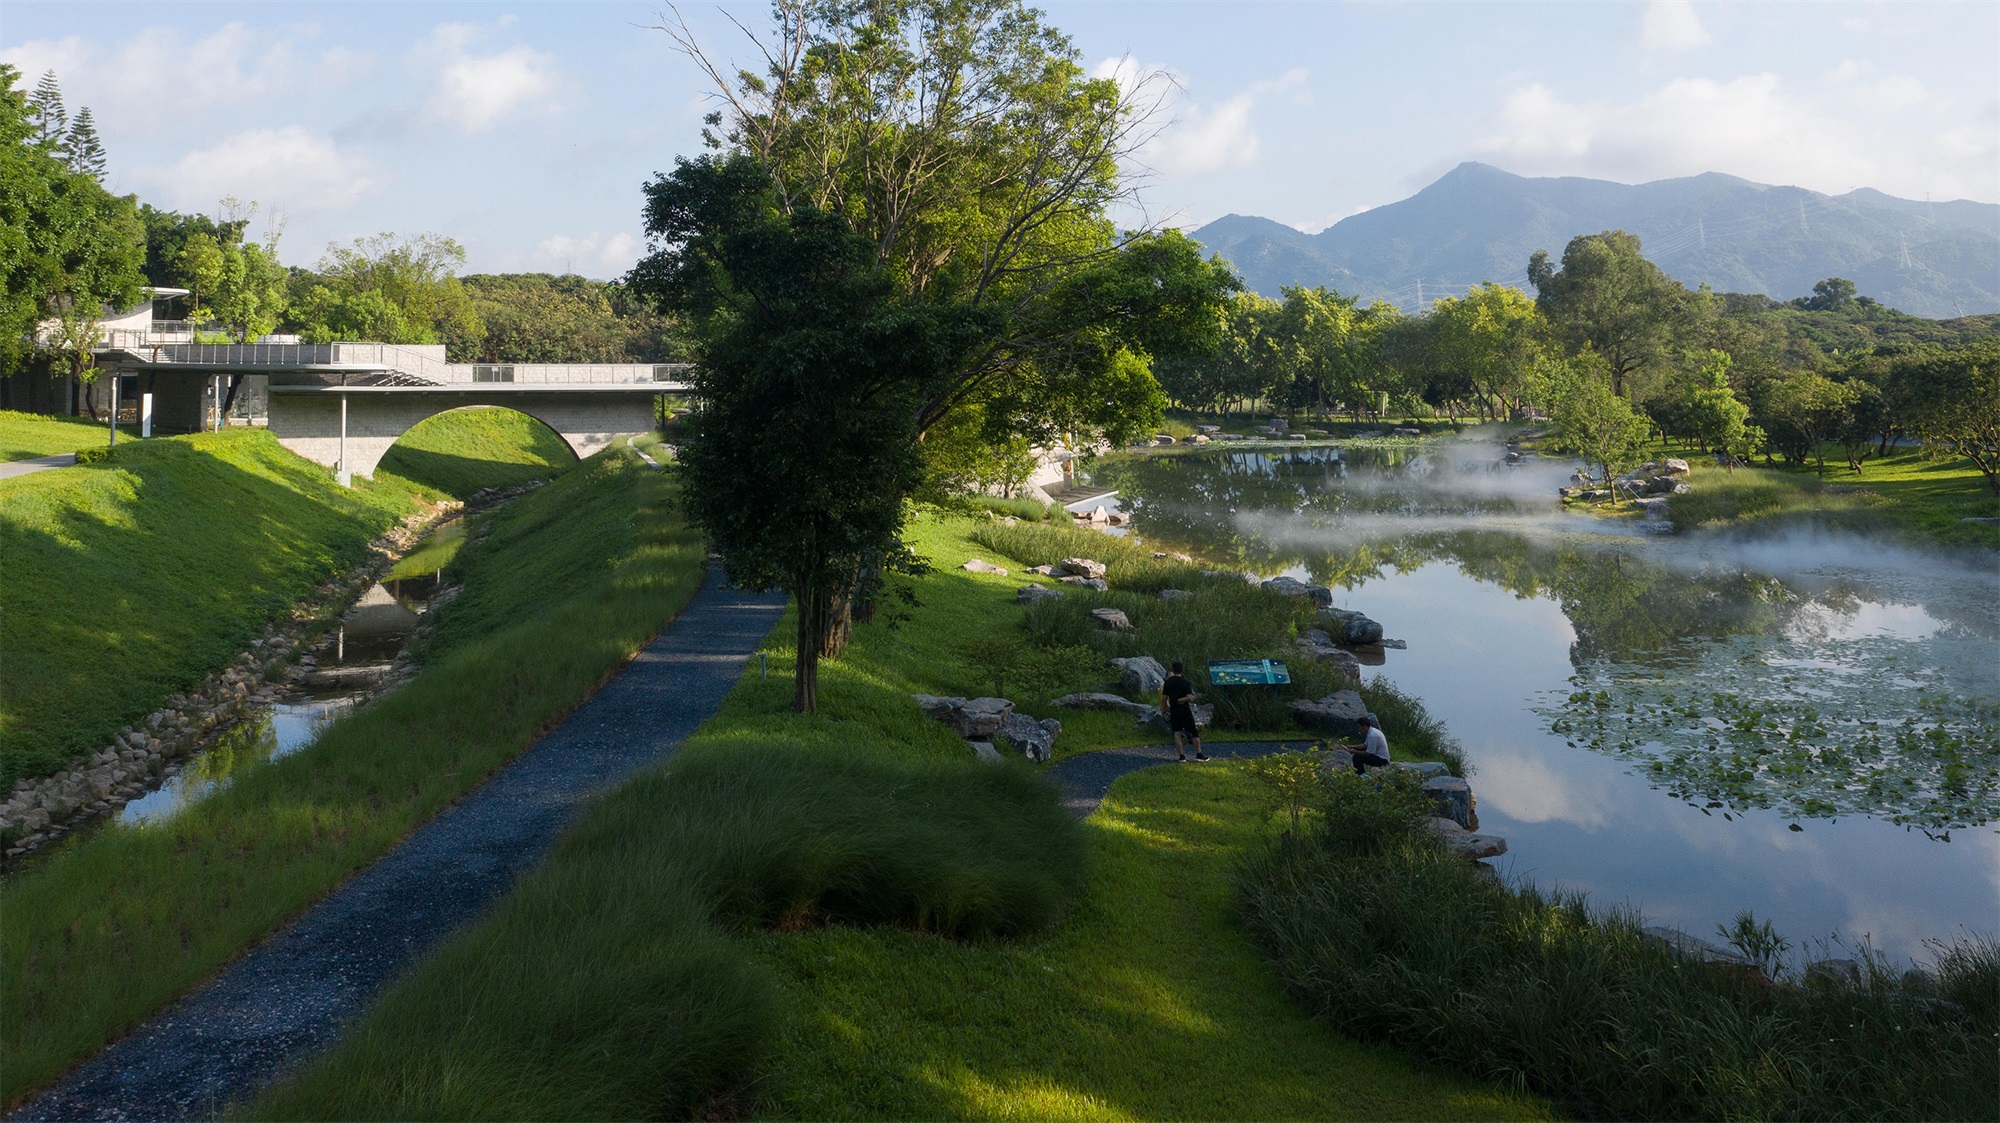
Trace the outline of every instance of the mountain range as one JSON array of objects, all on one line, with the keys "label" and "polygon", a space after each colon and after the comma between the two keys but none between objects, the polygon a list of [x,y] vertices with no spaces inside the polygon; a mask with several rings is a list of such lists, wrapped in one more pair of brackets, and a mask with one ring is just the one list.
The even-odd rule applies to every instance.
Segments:
[{"label": "mountain range", "polygon": [[1414,310],[1441,296],[1460,296],[1472,284],[1493,280],[1527,289],[1526,266],[1533,251],[1545,248],[1557,262],[1573,236],[1622,229],[1640,237],[1644,255],[1690,288],[1706,283],[1718,292],[1761,293],[1779,301],[1809,294],[1816,282],[1834,275],[1854,280],[1860,293],[1911,314],[1939,319],[2000,311],[2000,205],[1967,201],[1933,202],[1902,199],[1863,187],[1835,197],[1797,187],[1765,185],[1718,173],[1632,185],[1576,177],[1530,178],[1467,161],[1409,198],[1353,215],[1314,235],[1255,216],[1229,215],[1200,227],[1192,237],[1235,266],[1250,288],[1272,298],[1286,285],[1321,286]]}]

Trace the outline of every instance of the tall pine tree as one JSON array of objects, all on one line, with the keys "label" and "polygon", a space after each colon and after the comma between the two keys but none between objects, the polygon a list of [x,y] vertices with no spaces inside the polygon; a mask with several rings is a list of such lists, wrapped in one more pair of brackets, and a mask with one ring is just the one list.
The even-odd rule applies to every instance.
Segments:
[{"label": "tall pine tree", "polygon": [[80,109],[60,147],[58,153],[72,171],[102,181],[106,166],[106,154],[94,124],[91,111],[87,106]]},{"label": "tall pine tree", "polygon": [[68,118],[55,72],[51,69],[42,76],[35,91],[27,100],[32,143],[50,148],[58,146],[64,141]]}]

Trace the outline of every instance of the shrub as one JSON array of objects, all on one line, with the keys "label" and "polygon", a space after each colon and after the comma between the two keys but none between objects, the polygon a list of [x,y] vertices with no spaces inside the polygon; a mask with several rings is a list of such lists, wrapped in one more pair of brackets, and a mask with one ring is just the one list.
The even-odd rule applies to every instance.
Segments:
[{"label": "shrub", "polygon": [[1335,784],[1314,830],[1280,839],[1245,864],[1239,881],[1244,919],[1295,997],[1316,1017],[1359,1039],[1387,1042],[1483,1078],[1545,1093],[1590,1118],[1993,1118],[2000,1109],[1999,948],[1977,939],[1945,948],[1932,974],[1902,981],[1871,959],[1860,985],[1765,986],[1682,959],[1642,933],[1633,916],[1592,917],[1580,896],[1507,889],[1478,875],[1470,863],[1446,855],[1400,802],[1405,795],[1372,779]]}]

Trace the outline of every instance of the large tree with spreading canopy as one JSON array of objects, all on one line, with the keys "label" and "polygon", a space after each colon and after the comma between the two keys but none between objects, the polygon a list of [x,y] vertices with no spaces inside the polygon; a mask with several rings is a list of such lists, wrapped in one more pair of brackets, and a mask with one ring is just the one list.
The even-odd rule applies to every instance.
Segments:
[{"label": "large tree with spreading canopy", "polygon": [[[1049,439],[1060,432],[1123,435],[1158,409],[1159,391],[1145,367],[1148,358],[1212,345],[1234,277],[1176,233],[1120,233],[1108,215],[1130,195],[1121,163],[1148,135],[1147,92],[1088,77],[1072,44],[1017,0],[778,0],[754,71],[718,63],[678,18],[662,28],[713,82],[719,108],[710,118],[711,155],[685,162],[647,186],[649,253],[629,276],[632,287],[687,318],[701,343],[697,413],[684,461],[692,513],[721,547],[733,575],[754,585],[787,585],[801,604],[796,706],[816,707],[816,659],[839,650],[854,595],[896,546],[903,500],[921,477],[923,435],[953,414],[971,410],[992,430]],[[794,496],[823,496],[816,531],[783,522]],[[804,272],[819,278],[816,292],[799,287]]]}]

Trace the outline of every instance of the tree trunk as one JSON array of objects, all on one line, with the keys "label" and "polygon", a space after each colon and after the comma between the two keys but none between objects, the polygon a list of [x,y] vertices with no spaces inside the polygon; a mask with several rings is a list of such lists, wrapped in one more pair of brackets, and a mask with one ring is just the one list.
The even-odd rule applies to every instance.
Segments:
[{"label": "tree trunk", "polygon": [[801,583],[795,590],[797,614],[794,708],[797,712],[811,714],[817,710],[817,673],[830,599],[824,589]]}]

